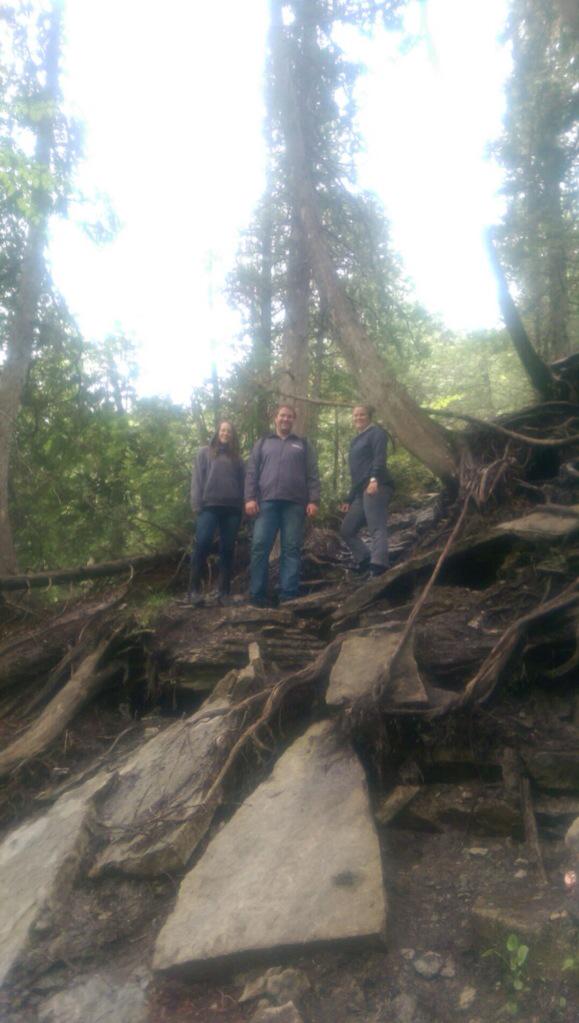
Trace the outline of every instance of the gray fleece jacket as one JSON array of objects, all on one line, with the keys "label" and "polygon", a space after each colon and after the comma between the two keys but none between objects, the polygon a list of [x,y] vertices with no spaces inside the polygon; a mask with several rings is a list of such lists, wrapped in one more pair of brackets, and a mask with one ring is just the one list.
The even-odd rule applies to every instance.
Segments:
[{"label": "gray fleece jacket", "polygon": [[241,459],[234,459],[225,452],[219,452],[213,458],[209,446],[199,449],[193,468],[191,486],[191,506],[194,512],[209,506],[220,506],[242,508],[244,487],[244,465]]},{"label": "gray fleece jacket", "polygon": [[320,482],[315,453],[307,440],[291,434],[283,440],[276,434],[272,434],[255,443],[248,464],[245,482],[245,501],[284,500],[303,505],[310,503],[320,504]]}]

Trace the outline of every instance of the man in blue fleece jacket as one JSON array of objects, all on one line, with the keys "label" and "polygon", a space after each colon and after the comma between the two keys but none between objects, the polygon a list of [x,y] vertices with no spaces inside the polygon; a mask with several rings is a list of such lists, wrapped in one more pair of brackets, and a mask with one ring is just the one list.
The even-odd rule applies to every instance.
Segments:
[{"label": "man in blue fleece jacket", "polygon": [[305,518],[315,516],[318,512],[320,497],[320,482],[315,455],[309,443],[292,432],[296,414],[292,406],[280,405],[275,416],[275,432],[257,442],[251,452],[245,480],[245,513],[256,520],[253,534],[250,573],[250,596],[252,603],[263,607],[267,602],[267,592],[269,556],[279,529],[281,546],[280,567],[280,601],[292,599],[298,595],[302,546]]}]

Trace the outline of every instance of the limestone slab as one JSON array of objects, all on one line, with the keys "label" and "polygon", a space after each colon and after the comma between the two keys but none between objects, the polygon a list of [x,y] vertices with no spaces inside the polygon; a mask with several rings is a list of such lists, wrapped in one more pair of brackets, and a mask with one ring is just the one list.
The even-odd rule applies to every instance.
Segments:
[{"label": "limestone slab", "polygon": [[92,867],[91,876],[111,871],[138,876],[152,876],[184,867],[209,826],[218,802],[218,795],[209,806],[204,806],[203,797],[227,754],[233,733],[228,715],[230,705],[228,699],[218,699],[206,704],[194,715],[167,728],[140,748],[121,768],[99,808],[99,819],[108,840]]},{"label": "limestone slab", "polygon": [[33,936],[41,921],[68,892],[76,877],[88,843],[87,825],[91,812],[92,797],[97,788],[106,783],[103,775],[58,800],[46,815],[24,824],[9,834],[0,845],[0,985],[5,981],[26,951]]},{"label": "limestone slab", "polygon": [[385,674],[388,678],[384,695],[385,703],[394,706],[428,704],[428,699],[418,669],[414,655],[412,636],[408,638],[392,672],[390,672],[390,663],[401,638],[403,626],[397,624],[386,628],[366,631],[362,634],[349,637],[343,642],[337,659],[332,669],[325,702],[332,707],[343,707],[366,695],[370,695]]},{"label": "limestone slab", "polygon": [[158,970],[185,969],[198,974],[237,959],[277,950],[345,940],[379,940],[384,936],[386,909],[379,844],[372,820],[364,772],[350,745],[340,737],[335,723],[319,722],[310,727],[279,759],[270,777],[260,785],[209,845],[201,859],[182,882],[174,910],[158,936],[153,965]]}]

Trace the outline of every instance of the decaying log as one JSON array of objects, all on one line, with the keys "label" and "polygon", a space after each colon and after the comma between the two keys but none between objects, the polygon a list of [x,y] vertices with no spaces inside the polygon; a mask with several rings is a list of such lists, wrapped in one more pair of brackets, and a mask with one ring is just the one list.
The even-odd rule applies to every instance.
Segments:
[{"label": "decaying log", "polygon": [[107,577],[128,572],[132,574],[137,570],[153,568],[178,560],[184,553],[181,549],[176,548],[167,551],[144,555],[138,555],[113,561],[67,569],[57,569],[53,571],[24,575],[0,576],[0,591],[24,590],[41,587],[47,587],[97,578]]},{"label": "decaying log", "polygon": [[119,663],[114,662],[103,664],[104,659],[127,626],[124,625],[105,638],[101,639],[80,662],[74,670],[70,679],[62,689],[46,707],[35,722],[19,737],[0,753],[0,778],[6,776],[19,766],[42,753],[62,732],[79,711],[84,706],[98,693],[119,669]]}]

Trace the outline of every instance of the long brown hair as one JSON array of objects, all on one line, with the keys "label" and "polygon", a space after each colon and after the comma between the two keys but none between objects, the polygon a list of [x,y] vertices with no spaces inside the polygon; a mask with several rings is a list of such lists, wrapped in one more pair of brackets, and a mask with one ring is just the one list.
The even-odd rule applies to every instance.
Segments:
[{"label": "long brown hair", "polygon": [[231,438],[228,444],[228,453],[233,460],[240,460],[240,444],[238,435],[232,423],[228,420],[222,420],[219,424],[218,428],[212,438],[209,447],[211,457],[215,458],[219,452],[219,430],[223,423],[227,423],[231,430]]}]

